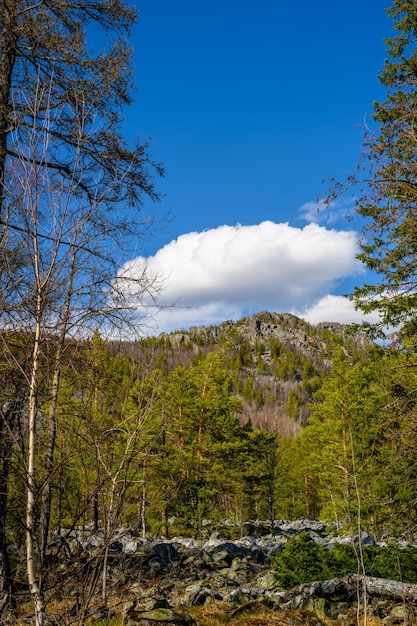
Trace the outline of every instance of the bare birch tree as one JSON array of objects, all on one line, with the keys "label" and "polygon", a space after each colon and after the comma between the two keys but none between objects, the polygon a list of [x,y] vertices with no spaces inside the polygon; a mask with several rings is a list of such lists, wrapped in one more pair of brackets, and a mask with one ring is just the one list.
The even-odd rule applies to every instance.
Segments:
[{"label": "bare birch tree", "polygon": [[[123,108],[132,102],[132,49],[127,41],[137,17],[136,10],[123,0],[38,0],[4,0],[0,5],[0,319],[3,329],[29,329],[35,338],[37,322],[42,323],[38,349],[33,351],[33,362],[44,357],[42,346],[47,337],[55,351],[55,365],[50,367],[49,435],[45,461],[45,474],[50,475],[53,462],[55,420],[61,361],[67,334],[72,332],[89,307],[90,313],[99,316],[108,305],[114,287],[105,277],[110,275],[110,258],[116,267],[118,259],[113,250],[119,247],[121,230],[134,241],[138,226],[126,219],[120,210],[128,205],[136,212],[145,197],[157,199],[151,174],[162,174],[162,168],[149,157],[146,141],[126,142],[121,131]],[[8,445],[0,446],[2,469],[0,519],[0,593],[7,585],[6,517],[7,513]],[[40,553],[44,554],[49,523],[50,480],[43,483]],[[10,427],[13,411],[2,410],[1,432]],[[49,206],[50,218],[59,199],[61,212],[55,223],[45,218],[45,207]],[[35,196],[24,197],[26,176],[26,190],[37,189],[36,212],[28,213]],[[39,283],[34,278],[34,261],[35,239],[39,255]],[[87,37],[94,31],[99,37],[100,49],[95,51]],[[50,242],[50,276],[46,277],[45,245]],[[38,321],[34,309],[36,288],[41,290],[38,303]],[[23,367],[27,391],[30,386],[31,374]],[[34,410],[39,392],[35,385],[32,389]],[[97,245],[97,237],[105,237],[106,244]],[[82,279],[78,270],[84,263],[85,271]],[[5,395],[3,410],[9,405]],[[35,135],[38,142],[34,151]]]},{"label": "bare birch tree", "polygon": [[[53,108],[49,84],[46,89],[39,80],[36,86],[36,98],[27,104],[33,123],[32,133],[27,132],[24,147],[18,132],[11,135],[10,144],[16,157],[8,173],[2,213],[9,227],[3,234],[6,246],[17,250],[27,261],[20,271],[19,280],[7,273],[14,267],[3,267],[3,274],[13,286],[9,298],[9,305],[3,316],[4,329],[26,330],[32,346],[32,356],[29,370],[24,372],[27,381],[28,437],[24,461],[27,492],[26,523],[27,573],[35,609],[35,625],[42,626],[44,622],[44,604],[39,572],[45,558],[50,520],[52,479],[55,467],[54,458],[57,428],[57,415],[61,373],[68,337],[84,336],[98,327],[110,332],[134,321],[129,328],[133,331],[140,324],[126,294],[132,294],[132,280],[129,276],[129,290],[124,290],[124,277],[118,270],[126,259],[129,243],[139,240],[150,223],[128,205],[115,205],[110,209],[105,200],[115,191],[110,184],[104,190],[99,180],[94,197],[84,183],[84,175],[90,175],[83,146],[91,113],[91,105],[80,99]],[[73,153],[72,176],[43,166],[55,148],[55,135],[59,133],[61,117],[69,107],[74,127],[73,136],[79,139],[79,150]],[[148,277],[145,271],[135,284],[136,296],[156,299],[159,286],[157,277]],[[122,172],[114,180],[114,187],[129,186],[129,174]],[[43,453],[39,454],[39,434],[42,433]],[[40,501],[40,516],[38,521],[34,510]]]}]

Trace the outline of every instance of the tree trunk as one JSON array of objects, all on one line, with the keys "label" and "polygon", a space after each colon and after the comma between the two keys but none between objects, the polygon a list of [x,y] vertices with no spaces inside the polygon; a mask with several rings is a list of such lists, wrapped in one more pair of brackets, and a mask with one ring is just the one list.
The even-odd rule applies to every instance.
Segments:
[{"label": "tree trunk", "polygon": [[99,486],[97,486],[93,496],[93,531],[96,533],[99,529],[99,493],[98,495]]},{"label": "tree trunk", "polygon": [[4,181],[7,152],[7,139],[10,128],[10,96],[13,70],[16,57],[17,4],[16,0],[10,0],[10,1],[2,3],[3,7],[1,12],[0,51],[0,221],[3,216],[4,192]]},{"label": "tree trunk", "polygon": [[161,534],[163,537],[168,538],[168,530],[167,513],[166,506],[164,505],[161,512]]},{"label": "tree trunk", "polygon": [[39,522],[39,546],[40,566],[43,567],[45,559],[48,541],[51,511],[52,489],[52,480],[53,466],[57,426],[57,400],[59,384],[60,370],[60,363],[55,369],[53,376],[51,404],[48,419],[48,437],[46,445],[45,461],[44,468],[45,472],[44,477],[44,483],[42,491],[41,506]]},{"label": "tree trunk", "polygon": [[42,568],[45,560],[50,525],[52,498],[52,479],[54,468],[54,461],[57,431],[57,418],[63,354],[67,332],[70,310],[71,300],[73,293],[73,287],[76,257],[76,250],[72,246],[71,263],[69,271],[67,290],[60,327],[60,334],[56,351],[52,378],[50,406],[48,417],[48,436],[46,446],[46,450],[44,468],[44,483],[42,491],[39,534],[40,544],[40,562]]},{"label": "tree trunk", "polygon": [[304,583],[287,591],[267,591],[261,587],[239,587],[223,598],[233,602],[242,593],[255,599],[265,596],[274,598],[272,603],[276,603],[278,598],[278,606],[282,609],[288,608],[288,604],[295,598],[302,597],[308,598],[310,597],[323,598],[329,601],[335,600],[339,602],[343,601],[353,605],[357,603],[358,597],[377,598],[394,603],[415,603],[417,599],[417,584],[411,584],[385,579],[354,574],[340,578]]},{"label": "tree trunk", "polygon": [[139,520],[141,531],[142,537],[146,537],[146,492],[147,482],[146,484],[145,460],[143,460],[142,467],[142,496],[140,501]]},{"label": "tree trunk", "polygon": [[27,492],[26,505],[26,547],[28,583],[34,606],[35,614],[35,626],[44,626],[44,605],[41,588],[39,584],[34,543],[35,531],[36,479],[36,455],[37,433],[39,373],[41,354],[43,299],[43,286],[40,273],[39,262],[39,251],[38,246],[36,212],[34,213],[33,254],[34,260],[36,287],[35,325],[32,354],[32,360],[29,389],[28,434],[28,439],[26,469]]},{"label": "tree trunk", "polygon": [[276,443],[275,438],[269,442],[269,448],[267,451],[267,484],[268,500],[269,518],[271,526],[271,532],[274,533],[275,509],[275,485],[276,463]]},{"label": "tree trunk", "polygon": [[329,597],[336,596],[340,598],[351,599],[357,596],[358,588],[361,592],[365,592],[368,596],[381,598],[393,601],[417,601],[417,585],[379,578],[360,575],[355,574],[339,578],[302,584],[284,593],[282,596],[284,602],[290,601],[294,597],[298,595],[305,595],[321,597]]},{"label": "tree trunk", "polygon": [[[39,315],[37,315],[37,320],[34,340],[32,369],[29,394],[29,421],[27,469],[27,491],[26,514],[26,534],[27,568],[28,582],[34,605],[35,613],[35,626],[43,626],[44,622],[43,604],[40,587],[37,577],[37,570],[35,558],[34,540],[35,520],[36,484],[35,473],[36,443],[36,427],[38,407],[37,408],[37,401],[38,374],[40,355],[40,326]],[[41,307],[40,296],[38,298],[38,314]]]},{"label": "tree trunk", "polygon": [[[15,61],[16,45],[15,33],[17,24],[16,1],[12,0],[10,7],[3,3],[0,22],[1,26],[0,37],[0,226],[4,227],[3,217],[4,191],[4,181],[7,152],[7,137],[10,125],[10,98],[12,74]],[[9,437],[4,433],[5,429],[4,416],[2,416],[2,424],[0,424],[0,434],[2,443],[1,458],[2,463],[0,479],[0,616],[6,606],[8,597],[7,590],[9,578],[9,567],[6,542],[6,525],[7,503],[8,477],[9,468],[8,461],[3,454],[8,455],[7,444]]]},{"label": "tree trunk", "polygon": [[10,463],[10,439],[8,429],[11,428],[9,415],[10,411],[10,405],[2,407],[0,419],[0,461],[1,465],[0,472],[0,617],[7,604],[9,598],[8,589],[10,585],[10,570],[7,546],[6,527],[9,473]]}]

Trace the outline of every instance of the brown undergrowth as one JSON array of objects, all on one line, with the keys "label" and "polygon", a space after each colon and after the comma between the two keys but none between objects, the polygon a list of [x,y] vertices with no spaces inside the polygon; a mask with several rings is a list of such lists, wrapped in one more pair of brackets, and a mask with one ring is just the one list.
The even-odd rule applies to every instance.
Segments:
[{"label": "brown undergrowth", "polygon": [[[235,608],[227,604],[213,604],[203,608],[199,611],[194,610],[189,612],[196,621],[198,626],[295,626],[358,626],[356,610],[344,620],[321,619],[311,612],[303,610],[275,610],[267,607],[261,603],[254,601]],[[371,616],[366,619],[367,626],[382,626],[383,622],[379,619]]]},{"label": "brown undergrowth", "polygon": [[[217,602],[209,604],[203,607],[187,609],[185,612],[195,619],[197,626],[361,626],[364,622],[363,618],[358,625],[356,609],[354,610],[342,620],[321,619],[313,613],[303,610],[274,610],[257,601],[252,601],[237,607],[229,603]],[[108,605],[108,616],[101,618],[96,617],[88,619],[77,616],[70,616],[69,612],[71,607],[68,602],[57,603],[51,606],[50,617],[46,623],[62,626],[123,626],[123,600],[119,599]],[[28,626],[31,622],[30,603],[20,607],[19,618],[10,622],[14,626]],[[366,626],[383,626],[382,620],[373,616],[368,616],[366,620]]]}]

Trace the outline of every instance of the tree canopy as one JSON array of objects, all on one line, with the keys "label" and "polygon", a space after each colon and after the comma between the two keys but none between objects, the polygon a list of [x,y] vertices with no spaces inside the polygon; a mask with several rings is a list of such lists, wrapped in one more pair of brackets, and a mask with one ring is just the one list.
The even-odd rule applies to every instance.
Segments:
[{"label": "tree canopy", "polygon": [[[29,136],[35,131],[45,132],[45,120],[59,120],[59,123],[48,125],[51,136],[48,153],[40,156],[40,164],[59,176],[77,181],[78,187],[92,199],[103,198],[107,204],[121,201],[140,204],[144,192],[152,197],[156,196],[149,168],[150,163],[146,142],[130,148],[121,133],[122,107],[131,103],[132,94],[132,49],[128,42],[129,31],[137,16],[136,11],[123,0],[96,0],[91,2],[46,0],[34,3],[23,0],[6,0],[0,4],[0,175],[1,207],[7,199],[8,186],[6,167],[11,167],[14,159],[27,157],[24,148]],[[95,32],[101,47],[95,51],[87,37]],[[82,129],[77,121],[82,117]]]},{"label": "tree canopy", "polygon": [[[361,248],[359,258],[376,275],[373,282],[355,289],[353,297],[359,307],[366,312],[380,312],[381,320],[377,330],[387,325],[401,330],[402,335],[416,334],[415,317],[417,309],[417,260],[416,256],[417,236],[417,58],[417,2],[413,0],[394,0],[387,12],[394,22],[395,35],[387,40],[388,57],[379,76],[380,83],[386,88],[386,100],[374,103],[373,119],[376,123],[376,130],[368,129],[361,165],[366,174],[362,194],[357,201],[357,213],[365,219],[359,244]],[[349,179],[349,183],[360,183],[358,175]]]}]

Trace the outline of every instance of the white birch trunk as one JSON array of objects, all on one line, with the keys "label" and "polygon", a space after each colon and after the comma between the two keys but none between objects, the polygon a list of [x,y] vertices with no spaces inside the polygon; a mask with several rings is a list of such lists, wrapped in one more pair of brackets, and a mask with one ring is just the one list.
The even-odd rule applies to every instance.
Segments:
[{"label": "white birch trunk", "polygon": [[29,392],[29,409],[27,467],[27,491],[26,514],[26,538],[27,570],[28,582],[34,605],[35,615],[35,626],[43,626],[44,622],[44,606],[41,591],[37,577],[34,544],[36,483],[35,474],[36,443],[37,401],[38,372],[39,368],[41,331],[40,323],[41,303],[41,298],[38,293],[37,304],[37,316],[33,352],[32,368]]}]

